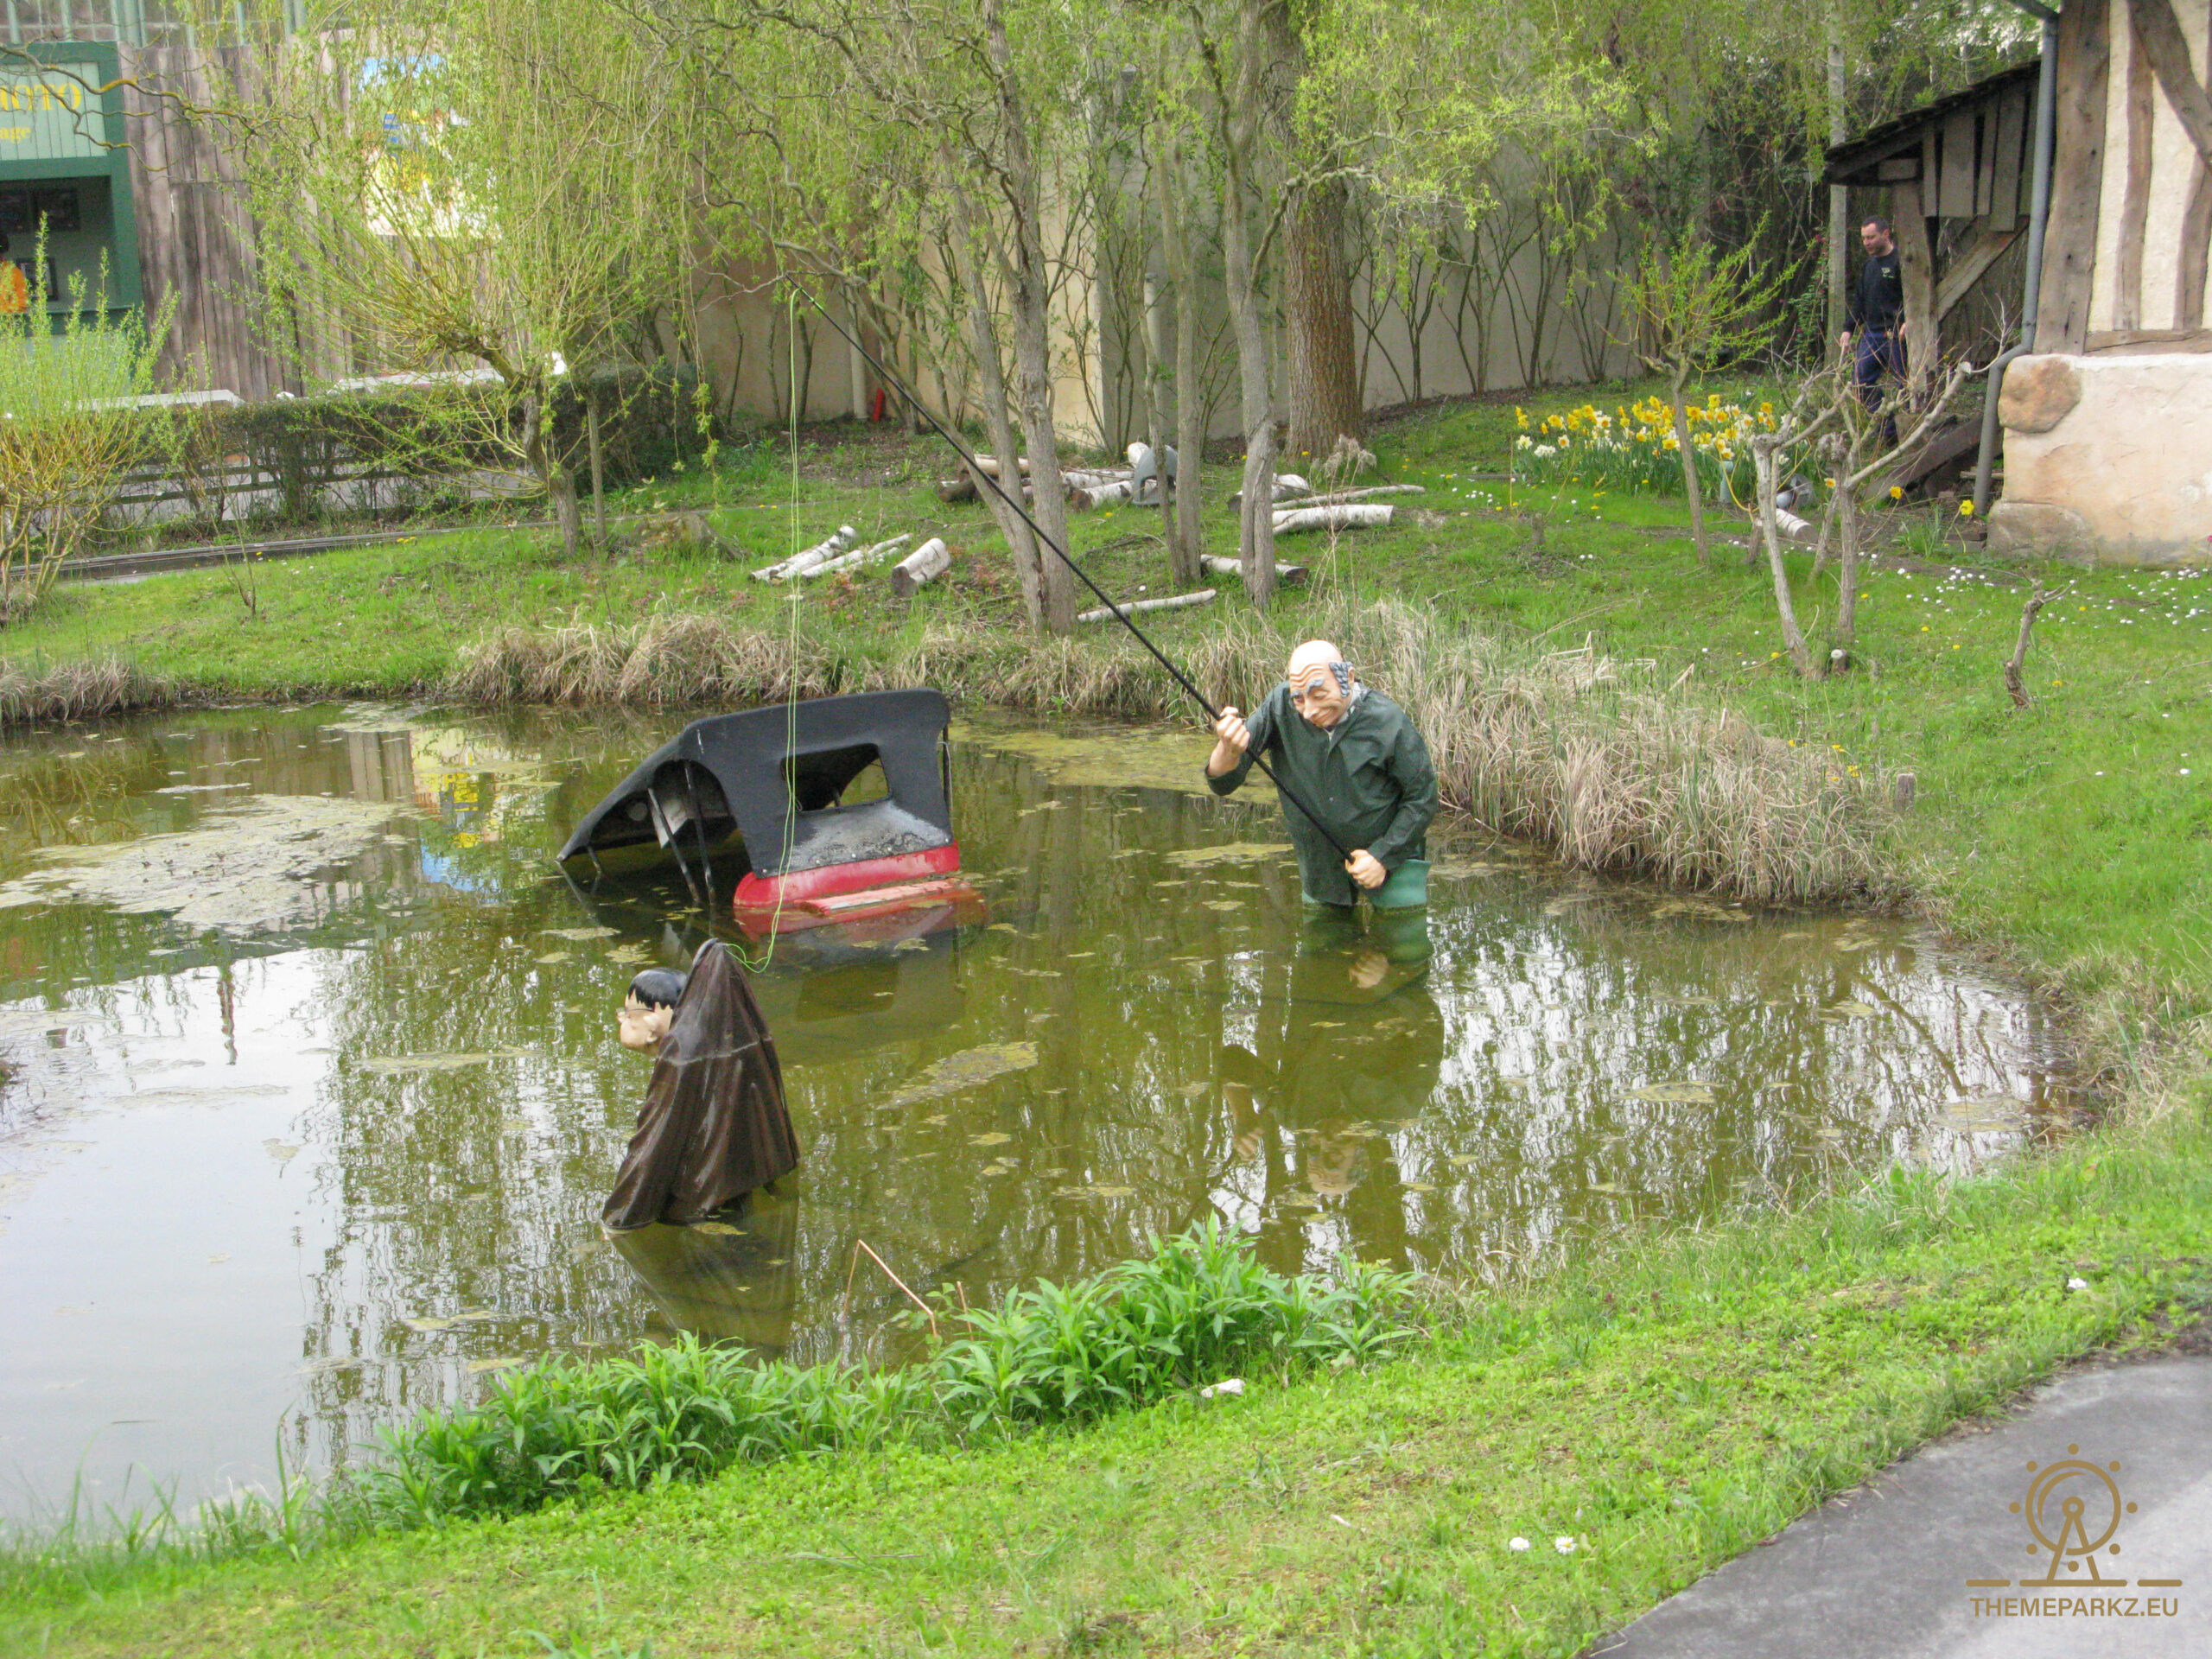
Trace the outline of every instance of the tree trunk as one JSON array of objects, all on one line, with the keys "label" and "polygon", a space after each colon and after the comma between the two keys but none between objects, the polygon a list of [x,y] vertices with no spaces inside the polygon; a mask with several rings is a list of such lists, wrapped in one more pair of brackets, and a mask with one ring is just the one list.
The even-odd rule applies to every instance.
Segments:
[{"label": "tree trunk", "polygon": [[1758,524],[1770,565],[1779,618],[1789,657],[1803,679],[1816,677],[1816,669],[1796,616],[1788,574],[1777,532],[1774,499],[1777,490],[1777,455],[1781,441],[1770,436],[1763,436],[1751,441],[1755,466],[1755,486],[1758,492]]},{"label": "tree trunk", "polygon": [[1054,635],[1072,632],[1076,579],[1066,560],[1051,550],[1067,548],[1066,499],[1058,454],[1050,341],[1052,285],[1042,237],[1042,189],[1028,136],[1027,117],[1013,79],[1012,54],[998,0],[984,0],[983,12],[997,83],[1005,162],[1014,218],[1012,257],[1006,268],[1013,305],[1017,399],[1030,461],[1034,518],[1045,546],[1039,548],[1043,627]]},{"label": "tree trunk", "polygon": [[1227,180],[1224,232],[1229,308],[1236,340],[1245,448],[1240,512],[1239,550],[1245,586],[1255,607],[1263,610],[1270,604],[1275,584],[1273,519],[1274,431],[1269,356],[1251,259],[1247,201],[1242,182],[1242,168],[1232,162]]},{"label": "tree trunk", "polygon": [[543,394],[534,384],[522,397],[523,423],[520,446],[525,461],[551,502],[565,556],[573,561],[580,553],[582,537],[581,514],[573,475],[556,451],[550,429],[550,417]]},{"label": "tree trunk", "polygon": [[[1833,341],[1846,327],[1850,278],[1852,226],[1849,222],[1849,187],[1838,185],[1827,188],[1827,338]],[[1827,84],[1828,111],[1828,135],[1831,146],[1840,144],[1848,137],[1846,60],[1835,0],[1831,0],[1827,44]],[[1817,158],[1814,168],[1815,183],[1822,169]]]},{"label": "tree trunk", "polygon": [[[963,191],[954,186],[946,192],[957,226],[949,243],[953,253],[957,278],[966,293],[971,359],[977,372],[979,396],[993,451],[999,457],[1018,456],[994,318],[982,280],[981,263],[973,245],[974,215]],[[1002,496],[980,477],[975,480],[978,493],[988,503],[1012,554],[1021,588],[1026,614],[1033,628],[1045,626],[1044,590],[1039,550],[1027,524]],[[951,159],[942,158],[948,179],[953,176]]]},{"label": "tree trunk", "polygon": [[1670,401],[1673,422],[1690,511],[1694,547],[1700,567],[1710,567],[1709,547],[1703,512],[1700,486],[1684,397],[1685,378],[1678,374],[1670,384]]},{"label": "tree trunk", "polygon": [[1856,489],[1847,488],[1840,492],[1838,534],[1840,594],[1835,642],[1847,650],[1855,644],[1856,601],[1858,595],[1860,552],[1859,512]]},{"label": "tree trunk", "polygon": [[1168,270],[1173,298],[1173,388],[1178,461],[1169,541],[1172,565],[1179,582],[1197,581],[1203,551],[1200,473],[1205,435],[1206,410],[1199,386],[1196,265],[1179,194],[1184,183],[1179,151],[1172,131],[1163,130],[1155,171],[1155,191],[1162,254]]},{"label": "tree trunk", "polygon": [[1225,286],[1237,352],[1245,452],[1240,514],[1239,550],[1245,586],[1255,607],[1264,611],[1271,602],[1276,583],[1273,524],[1274,432],[1270,346],[1261,308],[1251,223],[1258,190],[1251,172],[1260,147],[1260,97],[1268,0],[1245,0],[1237,15],[1237,72],[1227,94],[1229,106],[1217,111],[1223,141],[1224,182],[1223,231]]},{"label": "tree trunk", "polygon": [[608,549],[608,538],[604,488],[603,450],[597,390],[587,379],[585,392],[586,416],[591,486],[596,542],[602,554]]},{"label": "tree trunk", "polygon": [[1339,435],[1363,440],[1365,430],[1355,348],[1350,272],[1344,252],[1345,187],[1339,180],[1308,190],[1288,218],[1285,230],[1283,303],[1288,359],[1286,390],[1290,454],[1318,461],[1332,453]]}]

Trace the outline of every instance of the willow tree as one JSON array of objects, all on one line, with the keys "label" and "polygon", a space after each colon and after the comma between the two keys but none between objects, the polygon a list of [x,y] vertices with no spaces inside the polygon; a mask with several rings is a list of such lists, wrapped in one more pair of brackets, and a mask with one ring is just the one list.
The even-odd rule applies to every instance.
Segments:
[{"label": "willow tree", "polygon": [[355,368],[460,372],[476,385],[454,402],[454,447],[473,459],[499,458],[550,499],[565,551],[575,556],[582,538],[576,474],[595,422],[558,419],[564,385],[616,358],[643,321],[667,309],[679,295],[685,244],[671,125],[681,107],[651,41],[615,27],[595,0],[227,0],[202,20],[210,37],[239,29],[257,49],[209,57],[211,73],[231,77],[217,101],[231,112],[234,154],[257,215],[264,281],[307,313],[310,330],[342,338]]},{"label": "willow tree", "polygon": [[[1081,17],[1054,0],[662,0],[636,15],[651,37],[694,66],[696,86],[742,97],[745,156],[732,165],[753,186],[748,200],[726,187],[730,172],[700,178],[698,188],[715,202],[719,251],[739,259],[765,256],[810,286],[825,277],[855,297],[892,276],[907,284],[939,283],[957,313],[974,374],[973,402],[1011,493],[1014,455],[1027,455],[1034,518],[1046,539],[1066,546],[1065,491],[1057,452],[1052,309],[1070,274],[1052,229],[1074,211],[1087,169],[1063,164],[1083,139],[1091,66],[1080,45]],[[1064,633],[1074,624],[1076,581],[1010,505],[983,487],[1013,555],[1032,625]]]}]

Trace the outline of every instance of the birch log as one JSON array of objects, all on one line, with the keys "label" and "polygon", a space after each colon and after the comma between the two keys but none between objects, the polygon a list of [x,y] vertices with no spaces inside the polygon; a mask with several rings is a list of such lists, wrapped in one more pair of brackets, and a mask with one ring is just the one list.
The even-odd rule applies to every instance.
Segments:
[{"label": "birch log", "polygon": [[912,532],[906,532],[887,540],[841,555],[798,572],[800,579],[811,579],[873,563],[899,550],[912,538]]},{"label": "birch log", "polygon": [[[982,472],[994,478],[1001,478],[1003,474],[1001,465],[995,456],[988,454],[978,454],[976,458],[976,465]],[[1020,458],[1017,464],[1019,472],[1023,477],[1029,475],[1031,469],[1030,460],[1025,456]]]},{"label": "birch log", "polygon": [[1411,484],[1393,484],[1352,488],[1302,498],[1300,502],[1300,506],[1311,507],[1351,503],[1368,499],[1377,496],[1426,493],[1425,486]]},{"label": "birch log", "polygon": [[[1217,595],[1217,589],[1210,588],[1188,594],[1135,601],[1121,604],[1120,610],[1126,614],[1188,607],[1211,602]],[[1100,607],[1078,613],[1075,619],[1078,624],[1096,622],[1110,619],[1116,613],[1111,607]]]},{"label": "birch log", "polygon": [[942,538],[931,538],[895,566],[892,573],[892,587],[899,598],[910,598],[924,586],[948,569],[951,562],[949,549]]},{"label": "birch log", "polygon": [[[1202,559],[1203,567],[1210,573],[1223,576],[1241,578],[1242,566],[1236,559],[1217,556],[1205,556]],[[1277,570],[1278,586],[1294,586],[1304,583],[1307,576],[1307,568],[1302,565],[1279,565]]]},{"label": "birch log", "polygon": [[768,581],[785,580],[851,549],[859,540],[860,532],[852,526],[844,524],[830,537],[779,563],[752,572],[753,579]]},{"label": "birch log", "polygon": [[1391,523],[1395,509],[1390,504],[1359,504],[1278,510],[1273,516],[1273,531],[1277,536],[1325,529],[1336,530],[1387,526]]},{"label": "birch log", "polygon": [[[1290,474],[1278,474],[1274,476],[1272,499],[1280,499],[1287,497],[1304,497],[1312,494],[1311,484],[1300,475]],[[1242,505],[1242,490],[1232,493],[1229,503],[1233,506]]]}]

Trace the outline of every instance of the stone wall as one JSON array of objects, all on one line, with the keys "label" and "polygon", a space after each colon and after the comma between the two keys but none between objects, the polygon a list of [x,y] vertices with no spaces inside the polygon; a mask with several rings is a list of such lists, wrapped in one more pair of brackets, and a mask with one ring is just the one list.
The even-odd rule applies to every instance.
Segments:
[{"label": "stone wall", "polygon": [[1991,547],[2142,564],[2212,563],[2212,353],[2152,354],[2032,355],[2016,359],[2008,371],[1999,406],[2005,429],[2005,496],[1990,515]]}]

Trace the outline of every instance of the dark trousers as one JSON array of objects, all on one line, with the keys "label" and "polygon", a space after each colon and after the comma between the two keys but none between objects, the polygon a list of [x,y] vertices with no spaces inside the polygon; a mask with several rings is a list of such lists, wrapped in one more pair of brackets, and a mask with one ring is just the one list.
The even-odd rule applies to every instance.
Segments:
[{"label": "dark trousers", "polygon": [[[1859,398],[1871,410],[1880,410],[1886,398],[1882,383],[1885,378],[1895,379],[1901,387],[1905,378],[1907,363],[1905,341],[1900,330],[1863,327],[1853,338],[1853,383]],[[1894,416],[1885,418],[1882,435],[1885,444],[1894,445],[1897,438]]]}]

